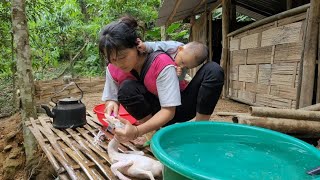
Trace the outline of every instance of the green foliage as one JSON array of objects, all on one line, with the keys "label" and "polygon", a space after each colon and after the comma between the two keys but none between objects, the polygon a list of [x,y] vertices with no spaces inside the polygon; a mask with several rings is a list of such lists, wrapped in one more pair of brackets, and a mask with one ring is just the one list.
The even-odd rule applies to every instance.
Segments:
[{"label": "green foliage", "polygon": [[[49,79],[57,77],[70,63],[74,57],[78,54],[74,62],[72,70],[75,74],[83,76],[90,76],[103,75],[104,67],[101,66],[97,45],[97,41],[100,29],[107,24],[123,15],[130,15],[138,19],[141,29],[144,41],[160,41],[160,27],[154,27],[158,14],[158,10],[160,6],[160,0],[27,0],[26,7],[28,22],[30,44],[32,53],[32,58],[33,74],[36,79]],[[15,63],[15,58],[11,47],[12,43],[11,28],[11,0],[2,0],[0,3],[0,21],[2,22],[0,26],[0,77],[7,77],[12,76],[12,68]],[[166,31],[168,39],[187,42],[189,35],[189,27],[179,22],[169,26]],[[84,45],[85,47],[79,54],[79,52]]]}]

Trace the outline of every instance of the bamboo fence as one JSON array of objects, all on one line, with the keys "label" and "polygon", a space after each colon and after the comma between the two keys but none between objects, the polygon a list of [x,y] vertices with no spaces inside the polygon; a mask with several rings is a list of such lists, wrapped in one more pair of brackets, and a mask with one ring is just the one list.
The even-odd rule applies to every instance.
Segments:
[{"label": "bamboo fence", "polygon": [[[44,103],[48,103],[51,101],[51,97],[55,96],[58,99],[62,97],[71,96],[75,97],[80,95],[78,94],[80,94],[79,88],[78,90],[76,86],[70,86],[64,91],[60,93],[56,96],[55,95],[55,93],[62,89],[66,84],[61,80],[52,80],[48,81],[36,81],[35,84],[35,96],[36,104],[39,105]],[[95,78],[89,78],[73,79],[72,81],[76,82],[78,85],[82,90],[85,96],[86,93],[91,93],[100,92],[102,93],[104,86],[105,82],[105,78],[97,77]]]}]

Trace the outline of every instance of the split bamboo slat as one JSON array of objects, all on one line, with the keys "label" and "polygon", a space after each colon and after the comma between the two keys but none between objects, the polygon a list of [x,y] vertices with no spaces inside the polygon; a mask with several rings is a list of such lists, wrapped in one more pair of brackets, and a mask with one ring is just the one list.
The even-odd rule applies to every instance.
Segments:
[{"label": "split bamboo slat", "polygon": [[[111,161],[107,152],[107,146],[109,141],[113,138],[113,134],[107,131],[105,140],[97,144],[94,143],[94,138],[98,132],[102,127],[96,116],[92,111],[88,111],[87,118],[87,124],[82,127],[71,129],[67,129],[63,130],[52,127],[52,119],[44,115],[40,116],[36,119],[30,118],[30,120],[25,122],[26,126],[30,129],[51,164],[59,177],[64,180],[67,179],[105,179],[114,180],[116,178],[110,169]],[[132,151],[139,151],[131,142],[127,142],[119,145],[119,152]],[[149,157],[154,158],[149,148],[144,148],[145,155]]]}]

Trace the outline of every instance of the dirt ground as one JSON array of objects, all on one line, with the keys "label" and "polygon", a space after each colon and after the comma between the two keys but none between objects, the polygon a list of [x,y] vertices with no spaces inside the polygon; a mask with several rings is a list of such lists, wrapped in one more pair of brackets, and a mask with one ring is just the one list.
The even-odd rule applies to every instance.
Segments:
[{"label": "dirt ground", "polygon": [[[0,119],[0,179],[30,179],[29,177],[30,171],[27,171],[25,167],[25,160],[23,146],[23,140],[21,124],[21,117],[18,113],[10,117]],[[31,170],[38,175],[31,178],[32,179],[55,179],[55,173],[51,165],[47,159],[44,155],[41,150],[40,150],[38,154],[40,160],[36,167],[38,168]],[[244,113],[248,112],[248,106],[231,100],[221,99],[218,103],[216,107],[215,112],[239,112]],[[98,104],[102,103],[101,98],[101,93],[95,93],[91,94],[84,94],[83,102],[86,106],[87,110],[93,110],[94,106]],[[213,114],[211,117],[211,120],[218,121],[231,121],[230,117],[221,117]]]}]

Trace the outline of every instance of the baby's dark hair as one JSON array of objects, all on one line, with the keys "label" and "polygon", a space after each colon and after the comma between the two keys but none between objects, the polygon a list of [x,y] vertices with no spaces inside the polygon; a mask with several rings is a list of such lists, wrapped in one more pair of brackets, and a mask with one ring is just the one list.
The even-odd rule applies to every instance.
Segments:
[{"label": "baby's dark hair", "polygon": [[201,64],[208,59],[208,53],[209,55],[208,48],[208,47],[202,43],[194,41],[193,41],[186,44],[185,47],[186,48],[188,53],[191,53],[194,57],[195,55],[195,60],[197,61],[197,65],[199,65]]},{"label": "baby's dark hair", "polygon": [[110,55],[112,51],[115,51],[116,55],[119,51],[126,49],[127,48],[132,48],[138,45],[137,41],[136,41],[138,37],[137,30],[138,23],[137,22],[134,18],[127,16],[120,18],[119,21],[115,21],[105,26],[101,31],[99,39],[99,53],[101,58],[106,61],[107,65],[110,61]]}]

